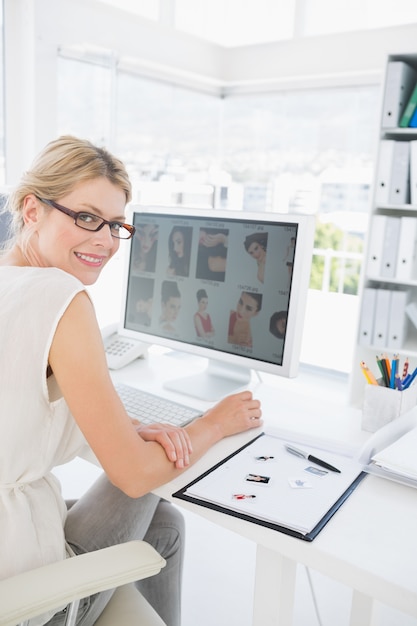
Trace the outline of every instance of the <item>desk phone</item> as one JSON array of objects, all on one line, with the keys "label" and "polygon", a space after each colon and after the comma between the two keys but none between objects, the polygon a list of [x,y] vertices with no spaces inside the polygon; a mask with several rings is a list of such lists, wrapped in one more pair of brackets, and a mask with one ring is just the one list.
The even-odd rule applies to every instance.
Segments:
[{"label": "desk phone", "polygon": [[141,341],[120,335],[117,331],[117,324],[113,324],[103,329],[102,334],[107,361],[109,369],[116,370],[124,367],[136,359],[145,357],[147,352],[147,345]]}]

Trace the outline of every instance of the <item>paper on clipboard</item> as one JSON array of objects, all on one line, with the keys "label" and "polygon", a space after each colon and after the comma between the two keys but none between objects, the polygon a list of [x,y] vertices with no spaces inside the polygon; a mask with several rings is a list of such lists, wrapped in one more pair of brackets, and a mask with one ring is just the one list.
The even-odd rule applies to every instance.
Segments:
[{"label": "paper on clipboard", "polygon": [[178,492],[174,496],[211,508],[306,539],[312,540],[349,494],[363,476],[361,464],[354,458],[319,448],[305,442],[302,444],[309,453],[323,459],[340,469],[340,473],[326,470],[310,461],[290,454],[285,448],[286,443],[296,443],[300,445],[299,441],[269,433],[264,433]]}]

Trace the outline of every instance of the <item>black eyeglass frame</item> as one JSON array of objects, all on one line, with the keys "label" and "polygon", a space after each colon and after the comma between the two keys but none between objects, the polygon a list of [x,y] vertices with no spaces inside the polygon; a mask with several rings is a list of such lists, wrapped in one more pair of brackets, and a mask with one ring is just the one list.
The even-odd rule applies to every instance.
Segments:
[{"label": "black eyeglass frame", "polygon": [[[35,196],[39,201],[60,211],[73,218],[76,226],[90,232],[96,232],[102,229],[105,225],[109,225],[111,235],[115,238],[123,240],[128,240],[132,238],[136,231],[135,226],[114,220],[110,221],[86,211],[76,212],[55,202],[55,201]],[[80,215],[88,216],[100,221],[100,224],[95,228],[90,228],[79,224],[77,221]],[[130,234],[126,237],[121,237],[115,234],[112,229],[114,225],[125,230]]]}]

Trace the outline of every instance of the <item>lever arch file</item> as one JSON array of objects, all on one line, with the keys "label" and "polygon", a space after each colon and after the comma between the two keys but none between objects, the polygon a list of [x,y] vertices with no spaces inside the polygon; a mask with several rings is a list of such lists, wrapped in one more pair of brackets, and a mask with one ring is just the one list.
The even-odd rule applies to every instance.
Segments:
[{"label": "lever arch file", "polygon": [[361,346],[371,346],[373,338],[374,319],[376,303],[377,288],[365,287],[363,291],[359,327],[359,335],[358,340]]},{"label": "lever arch file", "polygon": [[374,215],[370,225],[370,232],[368,249],[367,268],[367,272],[368,276],[379,279],[381,272],[383,251],[387,219],[387,215]]},{"label": "lever arch file", "polygon": [[401,222],[399,217],[386,216],[385,229],[382,247],[382,251],[380,272],[380,276],[386,278],[394,278],[396,273],[396,268]]},{"label": "lever arch file", "polygon": [[380,147],[377,168],[375,186],[375,202],[380,205],[384,205],[389,203],[391,176],[395,143],[395,141],[390,139],[385,139],[380,141]]},{"label": "lever arch file", "polygon": [[416,71],[404,61],[390,61],[387,65],[382,117],[382,127],[387,128],[391,128],[398,127],[401,116],[408,102],[417,79]]},{"label": "lever arch file", "polygon": [[396,279],[406,281],[414,279],[416,275],[417,228],[417,221],[415,217],[404,216],[400,218],[401,222],[400,233],[398,245],[398,254],[396,266]]},{"label": "lever arch file", "polygon": [[392,165],[391,176],[389,191],[389,204],[405,204],[409,202],[410,196],[410,143],[407,141],[395,141]]}]

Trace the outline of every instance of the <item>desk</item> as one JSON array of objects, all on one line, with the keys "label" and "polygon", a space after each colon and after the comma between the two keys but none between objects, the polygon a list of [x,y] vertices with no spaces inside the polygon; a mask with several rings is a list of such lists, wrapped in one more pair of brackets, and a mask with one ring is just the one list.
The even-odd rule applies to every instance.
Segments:
[{"label": "desk", "polygon": [[[417,618],[417,535],[416,530],[417,490],[371,476],[367,477],[311,544],[248,522],[195,505],[172,499],[171,494],[252,438],[257,431],[250,431],[221,441],[202,459],[178,478],[157,490],[159,495],[219,525],[255,542],[257,550],[253,624],[265,626],[290,626],[292,622],[296,566],[299,562],[353,588],[353,597],[350,621],[351,626],[364,626],[372,623],[372,605],[374,599]],[[324,401],[325,388],[304,388],[298,379],[287,380],[264,376],[266,382],[257,387],[254,394],[262,400],[264,416],[267,425],[322,436],[357,447],[365,443],[370,435],[360,430],[361,415],[359,410],[350,408],[332,396],[330,389]],[[151,355],[146,361],[138,361],[113,375],[115,379],[156,392],[161,391],[161,380],[178,376],[179,371],[193,373],[203,365],[192,356]],[[210,405],[169,392],[163,392],[166,396],[184,403],[205,408]]]}]

